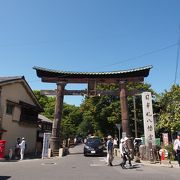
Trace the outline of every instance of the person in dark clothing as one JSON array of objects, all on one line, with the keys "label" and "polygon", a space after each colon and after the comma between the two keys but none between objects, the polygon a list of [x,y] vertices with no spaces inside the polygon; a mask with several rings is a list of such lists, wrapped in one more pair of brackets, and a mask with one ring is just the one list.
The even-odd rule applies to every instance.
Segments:
[{"label": "person in dark clothing", "polygon": [[15,148],[15,159],[19,159],[20,157],[20,144],[21,142],[20,138],[17,138]]},{"label": "person in dark clothing", "polygon": [[113,143],[112,138],[109,134],[107,144],[107,165],[110,166],[114,166],[112,165],[113,157]]}]

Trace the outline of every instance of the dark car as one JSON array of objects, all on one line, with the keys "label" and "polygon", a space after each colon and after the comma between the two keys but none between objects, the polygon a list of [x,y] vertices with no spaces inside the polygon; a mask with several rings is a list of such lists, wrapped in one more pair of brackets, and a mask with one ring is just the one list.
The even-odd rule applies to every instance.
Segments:
[{"label": "dark car", "polygon": [[103,153],[104,147],[102,142],[100,138],[94,137],[90,138],[88,138],[84,146],[84,156],[91,155],[103,155]]}]

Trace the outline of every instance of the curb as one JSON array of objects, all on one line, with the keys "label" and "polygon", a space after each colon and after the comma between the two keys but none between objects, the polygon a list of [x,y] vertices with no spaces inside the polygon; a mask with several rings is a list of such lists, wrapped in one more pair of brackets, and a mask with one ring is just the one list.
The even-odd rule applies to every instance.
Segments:
[{"label": "curb", "polygon": [[179,165],[174,163],[169,163],[168,161],[164,162],[159,163],[161,162],[155,163],[148,162],[144,161],[141,161],[140,165],[141,164],[148,166],[162,167],[173,168],[179,168]]}]

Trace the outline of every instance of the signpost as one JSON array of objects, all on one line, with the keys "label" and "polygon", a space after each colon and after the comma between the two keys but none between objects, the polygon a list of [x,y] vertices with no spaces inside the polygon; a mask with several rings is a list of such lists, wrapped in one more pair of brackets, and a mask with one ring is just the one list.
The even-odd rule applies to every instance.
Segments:
[{"label": "signpost", "polygon": [[51,133],[44,133],[43,142],[42,156],[42,160],[43,158],[47,158],[48,156],[48,150],[50,145],[50,141]]},{"label": "signpost", "polygon": [[143,114],[144,126],[145,143],[145,145],[149,146],[148,145],[150,144],[155,145],[155,136],[154,123],[153,114],[152,101],[152,97],[151,92],[143,92],[142,95]]}]

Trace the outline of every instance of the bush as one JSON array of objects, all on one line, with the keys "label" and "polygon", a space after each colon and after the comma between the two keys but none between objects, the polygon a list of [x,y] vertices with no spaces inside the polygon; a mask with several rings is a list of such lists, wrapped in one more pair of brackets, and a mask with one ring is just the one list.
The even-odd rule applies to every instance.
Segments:
[{"label": "bush", "polygon": [[164,147],[168,152],[168,159],[170,160],[174,160],[175,158],[175,153],[173,148],[173,144],[170,144]]}]

